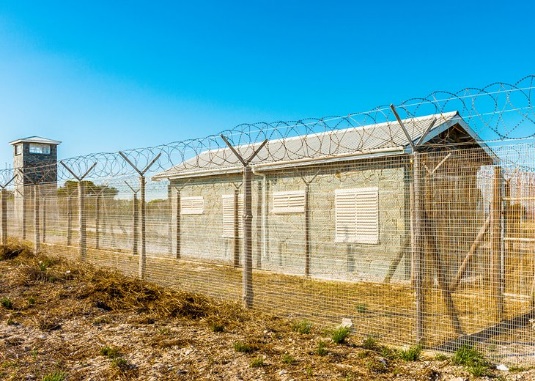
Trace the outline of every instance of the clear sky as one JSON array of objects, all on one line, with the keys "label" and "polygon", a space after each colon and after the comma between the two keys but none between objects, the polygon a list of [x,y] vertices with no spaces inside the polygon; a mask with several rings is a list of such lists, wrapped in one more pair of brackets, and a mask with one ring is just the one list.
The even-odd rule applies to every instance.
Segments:
[{"label": "clear sky", "polygon": [[266,122],[346,114],[426,95],[435,90],[456,91],[466,87],[482,87],[496,81],[512,83],[535,71],[535,31],[533,25],[535,1],[476,1],[464,0],[400,2],[396,1],[178,1],[52,1],[0,0],[0,164],[2,168],[12,163],[11,140],[36,135],[63,141],[58,155],[63,158],[97,152],[109,152],[210,135],[242,123]]}]

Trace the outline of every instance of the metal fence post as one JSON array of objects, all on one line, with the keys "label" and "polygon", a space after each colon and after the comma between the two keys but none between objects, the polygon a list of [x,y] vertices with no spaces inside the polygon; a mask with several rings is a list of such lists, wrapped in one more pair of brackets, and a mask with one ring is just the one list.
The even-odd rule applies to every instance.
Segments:
[{"label": "metal fence post", "polygon": [[7,245],[7,192],[4,187],[2,187],[0,195],[1,199],[1,225],[2,245]]},{"label": "metal fence post", "polygon": [[86,237],[86,227],[85,204],[85,187],[83,181],[78,181],[78,207],[79,229],[79,257],[82,262],[85,262],[87,258]]},{"label": "metal fence post", "polygon": [[122,152],[118,152],[128,164],[139,174],[140,190],[140,199],[141,209],[140,213],[141,225],[141,251],[139,259],[139,278],[144,280],[146,269],[146,210],[145,191],[146,185],[145,174],[149,169],[158,159],[162,155],[159,153],[143,170],[139,170],[133,162]]},{"label": "metal fence post", "polygon": [[243,221],[243,263],[242,296],[244,307],[248,308],[252,308],[253,304],[252,262],[252,194],[251,190],[252,186],[252,170],[249,165],[251,161],[255,158],[261,149],[269,142],[265,139],[254,152],[245,160],[222,134],[221,137],[229,148],[243,165],[244,208]]},{"label": "metal fence post", "polygon": [[39,184],[34,184],[32,188],[33,193],[34,213],[34,249],[36,253],[40,251],[40,205],[39,188]]}]

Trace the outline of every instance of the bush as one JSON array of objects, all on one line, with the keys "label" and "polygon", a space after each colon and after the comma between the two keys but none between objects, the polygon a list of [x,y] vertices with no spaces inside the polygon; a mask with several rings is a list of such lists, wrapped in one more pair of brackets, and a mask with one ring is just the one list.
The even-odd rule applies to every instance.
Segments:
[{"label": "bush", "polygon": [[43,381],[64,381],[66,378],[66,374],[60,371],[56,371],[56,372],[49,374],[45,375],[42,380]]},{"label": "bush", "polygon": [[264,365],[264,361],[263,357],[258,357],[254,359],[253,359],[250,365],[254,368],[261,367]]},{"label": "bush", "polygon": [[319,356],[323,356],[327,355],[328,351],[326,347],[327,346],[325,342],[324,341],[320,341],[318,344],[318,348],[317,348],[316,352]]},{"label": "bush", "polygon": [[465,344],[458,349],[454,354],[452,358],[452,363],[455,365],[461,365],[466,367],[469,372],[473,375],[477,377],[488,375],[490,366],[489,362],[484,358],[483,354],[476,349],[472,346]]},{"label": "bush", "polygon": [[102,348],[101,347],[100,354],[103,356],[113,359],[120,357],[121,355],[118,349],[114,347],[106,346]]},{"label": "bush", "polygon": [[240,342],[235,342],[234,345],[234,350],[237,352],[246,353],[250,353],[254,351],[254,348],[250,345],[246,343]]},{"label": "bush", "polygon": [[292,365],[296,363],[296,361],[294,357],[288,354],[284,354],[282,357],[282,361],[286,364]]},{"label": "bush", "polygon": [[335,344],[341,344],[345,342],[350,333],[350,328],[346,327],[339,327],[332,331],[331,336],[331,338]]},{"label": "bush", "polygon": [[12,310],[13,309],[13,305],[12,301],[8,298],[7,297],[3,297],[0,299],[0,303],[4,308]]},{"label": "bush", "polygon": [[406,361],[419,361],[422,350],[422,347],[419,345],[415,345],[406,350],[400,350],[399,354],[400,358]]},{"label": "bush", "polygon": [[365,339],[364,340],[362,346],[364,349],[371,350],[377,350],[379,346],[378,346],[377,342],[373,337],[369,336]]},{"label": "bush", "polygon": [[295,322],[292,326],[293,331],[297,332],[301,334],[309,334],[311,331],[312,327],[312,323],[307,320],[300,320],[302,321]]}]

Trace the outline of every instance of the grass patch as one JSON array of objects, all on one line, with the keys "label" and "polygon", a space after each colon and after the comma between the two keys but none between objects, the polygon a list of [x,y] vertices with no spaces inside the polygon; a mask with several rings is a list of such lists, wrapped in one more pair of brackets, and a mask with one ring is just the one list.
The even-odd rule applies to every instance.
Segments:
[{"label": "grass patch", "polygon": [[113,367],[117,368],[124,371],[125,370],[129,367],[128,364],[127,360],[122,357],[115,357],[117,358],[113,358],[111,363]]},{"label": "grass patch", "polygon": [[377,342],[373,337],[369,336],[367,338],[363,340],[362,346],[364,349],[371,350],[376,350],[380,347],[379,346]]},{"label": "grass patch", "polygon": [[254,359],[253,359],[250,364],[251,367],[254,368],[262,367],[264,365],[264,361],[263,357],[258,357]]},{"label": "grass patch", "polygon": [[251,353],[254,351],[254,347],[249,344],[239,341],[234,343],[234,349],[236,352],[245,353]]},{"label": "grass patch", "polygon": [[407,361],[418,361],[420,358],[422,350],[422,347],[419,345],[415,345],[407,349],[403,349],[399,351],[399,356],[402,360]]},{"label": "grass patch", "polygon": [[100,354],[103,356],[107,357],[111,359],[119,358],[121,355],[120,351],[115,347],[106,346],[102,348],[101,347]]},{"label": "grass patch", "polygon": [[42,379],[42,381],[62,381],[66,380],[66,375],[65,373],[60,371],[58,371],[45,375]]},{"label": "grass patch", "polygon": [[333,342],[337,344],[341,344],[345,343],[350,333],[350,328],[346,327],[338,327],[331,332],[331,338]]},{"label": "grass patch", "polygon": [[455,365],[460,365],[465,367],[473,376],[478,377],[484,376],[490,374],[490,363],[487,361],[482,353],[472,346],[468,345],[464,345],[457,349],[452,358],[452,363]]},{"label": "grass patch", "polygon": [[297,362],[295,358],[289,354],[284,354],[282,357],[282,362],[289,365],[293,365]]},{"label": "grass patch", "polygon": [[9,309],[9,310],[13,309],[13,305],[12,301],[8,298],[7,297],[3,297],[0,299],[0,303],[5,309]]},{"label": "grass patch", "polygon": [[295,332],[302,334],[309,334],[311,331],[313,324],[309,321],[305,319],[305,320],[298,321],[293,323],[292,326],[292,330]]},{"label": "grass patch", "polygon": [[316,351],[316,353],[320,356],[324,356],[328,354],[327,346],[326,342],[322,341],[319,341],[318,344]]}]

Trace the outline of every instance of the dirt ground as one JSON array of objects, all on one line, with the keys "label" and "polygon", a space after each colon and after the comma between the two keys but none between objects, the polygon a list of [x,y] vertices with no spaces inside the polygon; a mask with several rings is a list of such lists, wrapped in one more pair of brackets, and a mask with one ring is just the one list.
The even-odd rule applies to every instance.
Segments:
[{"label": "dirt ground", "polygon": [[535,369],[516,368],[505,371],[497,370],[495,364],[488,364],[478,373],[468,366],[454,365],[451,355],[423,352],[415,362],[404,348],[389,348],[371,338],[364,341],[352,333],[341,343],[335,343],[333,332],[304,321],[293,321],[266,314],[244,310],[238,305],[214,300],[202,295],[162,287],[91,266],[61,259],[50,253],[35,255],[26,247],[14,244],[0,249],[0,379],[5,380],[314,380],[460,380],[480,379],[535,380]]}]

